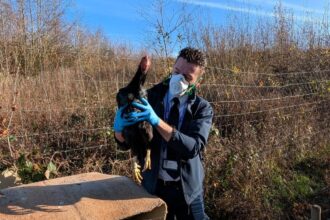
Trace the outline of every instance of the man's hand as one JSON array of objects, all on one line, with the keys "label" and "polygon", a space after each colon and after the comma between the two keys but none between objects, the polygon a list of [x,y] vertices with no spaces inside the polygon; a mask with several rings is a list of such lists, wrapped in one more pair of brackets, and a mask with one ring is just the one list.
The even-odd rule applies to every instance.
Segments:
[{"label": "man's hand", "polygon": [[122,117],[122,113],[124,109],[127,105],[120,107],[116,112],[115,118],[114,121],[114,127],[113,127],[115,132],[121,133],[123,131],[124,127],[132,125],[138,122],[138,118],[130,117]]},{"label": "man's hand", "polygon": [[154,111],[153,109],[146,99],[142,98],[140,99],[142,103],[132,102],[132,106],[141,110],[141,112],[134,112],[130,113],[129,118],[133,119],[131,120],[144,121],[148,121],[152,126],[156,126],[159,124],[160,120],[160,119]]}]

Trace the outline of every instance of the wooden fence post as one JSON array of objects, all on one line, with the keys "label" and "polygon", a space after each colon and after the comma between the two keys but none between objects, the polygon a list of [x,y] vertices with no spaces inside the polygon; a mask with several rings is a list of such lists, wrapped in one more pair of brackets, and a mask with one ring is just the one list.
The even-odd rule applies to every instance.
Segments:
[{"label": "wooden fence post", "polygon": [[321,207],[318,205],[312,205],[311,208],[311,220],[321,220]]}]

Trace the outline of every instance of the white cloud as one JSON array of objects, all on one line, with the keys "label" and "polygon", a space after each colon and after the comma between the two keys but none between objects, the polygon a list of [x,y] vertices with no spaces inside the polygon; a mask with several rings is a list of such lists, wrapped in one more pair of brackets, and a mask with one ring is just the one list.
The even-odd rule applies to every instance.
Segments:
[{"label": "white cloud", "polygon": [[[194,0],[175,0],[178,2],[194,5],[195,5],[212,8],[225,10],[230,11],[246,13],[259,16],[268,17],[274,17],[274,13],[272,11],[260,10],[253,9],[246,7],[240,7],[222,3],[218,3],[206,1]],[[304,16],[296,15],[293,17],[297,20],[301,21],[305,21],[312,22],[311,18]],[[242,0],[238,0],[236,1],[240,1],[244,2]],[[252,0],[255,1],[261,1],[259,0]],[[316,20],[318,19],[313,19]]]},{"label": "white cloud", "polygon": [[225,10],[238,12],[249,13],[257,15],[264,16],[272,17],[274,14],[271,12],[262,11],[258,10],[259,11],[248,8],[238,7],[229,5],[227,4],[210,2],[195,0],[176,0],[179,2],[195,5],[207,7],[212,8],[222,9]]},{"label": "white cloud", "polygon": [[[324,10],[317,9],[313,8],[310,8],[296,4],[285,2],[287,1],[281,1],[282,6],[285,8],[293,10],[295,12],[303,12],[319,14],[324,14]],[[275,6],[280,2],[277,0],[236,0],[234,1],[238,2],[257,5],[266,4],[274,7]]]}]

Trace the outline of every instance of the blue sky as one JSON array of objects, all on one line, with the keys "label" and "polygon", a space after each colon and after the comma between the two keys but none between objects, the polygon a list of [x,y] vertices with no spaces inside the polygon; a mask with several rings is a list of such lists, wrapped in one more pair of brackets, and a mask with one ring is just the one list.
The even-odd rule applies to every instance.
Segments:
[{"label": "blue sky", "polygon": [[[75,0],[75,6],[82,23],[91,30],[102,29],[107,36],[113,41],[129,43],[137,47],[143,46],[146,39],[146,31],[150,31],[150,25],[143,16],[147,14],[152,15],[152,4],[155,0],[92,0]],[[251,18],[256,17],[271,18],[273,9],[278,0],[164,0],[168,3],[167,12],[170,14],[183,4],[186,4],[189,10],[200,16],[205,16],[205,19],[210,19],[213,24],[225,25],[229,14],[239,14],[241,15],[248,14]],[[310,14],[309,18],[317,19],[321,19],[330,0],[282,0],[282,5],[288,10],[294,14],[297,21],[306,22],[306,12]]]}]

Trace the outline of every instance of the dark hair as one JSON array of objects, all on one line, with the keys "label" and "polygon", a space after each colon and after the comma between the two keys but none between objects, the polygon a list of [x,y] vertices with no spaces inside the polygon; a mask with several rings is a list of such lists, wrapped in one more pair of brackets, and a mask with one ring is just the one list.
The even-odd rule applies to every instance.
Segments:
[{"label": "dark hair", "polygon": [[178,56],[177,59],[181,57],[187,60],[187,62],[192,63],[198,65],[202,67],[205,67],[207,63],[206,62],[206,58],[204,54],[201,50],[189,47],[186,47],[180,51]]}]

